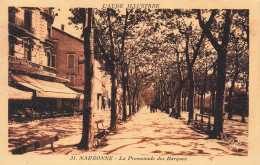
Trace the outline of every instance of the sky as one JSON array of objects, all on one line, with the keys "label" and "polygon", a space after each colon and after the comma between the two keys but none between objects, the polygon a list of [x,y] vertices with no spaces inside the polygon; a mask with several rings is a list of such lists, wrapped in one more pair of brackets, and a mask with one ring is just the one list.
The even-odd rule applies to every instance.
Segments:
[{"label": "sky", "polygon": [[68,17],[73,15],[71,13],[69,10],[69,7],[64,7],[62,8],[56,8],[55,7],[54,12],[58,14],[58,16],[55,16],[55,17],[54,21],[53,26],[59,29],[61,29],[61,24],[64,24],[65,26],[64,31],[78,38],[80,38],[82,32],[79,28],[79,30],[75,30],[77,29],[72,25],[68,25],[69,21]]},{"label": "sky", "polygon": [[[55,17],[54,21],[53,26],[59,29],[61,29],[61,24],[64,24],[65,26],[65,32],[66,32],[78,38],[80,38],[82,33],[81,29],[77,30],[76,29],[73,25],[68,25],[69,21],[68,17],[73,15],[71,13],[69,10],[69,7],[65,6],[62,7],[60,7],[54,8],[54,12],[58,14],[58,16],[55,16]],[[119,9],[122,14],[125,14],[125,9],[123,8],[121,9]]]}]

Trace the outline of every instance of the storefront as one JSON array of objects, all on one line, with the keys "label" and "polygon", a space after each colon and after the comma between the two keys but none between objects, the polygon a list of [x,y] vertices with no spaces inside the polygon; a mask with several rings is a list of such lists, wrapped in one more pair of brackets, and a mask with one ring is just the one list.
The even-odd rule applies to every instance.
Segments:
[{"label": "storefront", "polygon": [[25,94],[25,93],[29,93],[28,92],[32,94],[32,96],[30,100],[31,104],[29,108],[30,108],[37,112],[42,113],[54,113],[52,112],[59,113],[72,113],[79,110],[79,102],[83,99],[84,95],[80,93],[74,91],[69,88],[62,83],[52,82],[38,79],[30,77],[26,75],[20,74],[10,74],[9,76],[13,82],[14,86],[21,91],[25,92],[24,93],[22,97],[25,98],[25,96],[29,97]]}]

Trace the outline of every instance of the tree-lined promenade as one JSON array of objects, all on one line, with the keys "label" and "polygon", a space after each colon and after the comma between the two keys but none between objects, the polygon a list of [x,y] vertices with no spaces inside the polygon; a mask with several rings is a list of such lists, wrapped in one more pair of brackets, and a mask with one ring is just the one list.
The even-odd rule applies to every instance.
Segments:
[{"label": "tree-lined promenade", "polygon": [[[218,156],[237,155],[243,156],[248,154],[248,143],[247,139],[248,133],[248,123],[244,123],[233,120],[228,120],[224,126],[224,132],[233,135],[232,139],[227,140],[207,139],[207,135],[193,130],[191,125],[186,125],[188,117],[188,112],[183,112],[182,117],[186,120],[181,120],[169,117],[166,113],[159,111],[150,114],[150,109],[145,106],[136,115],[131,117],[127,122],[122,125],[118,125],[119,131],[115,134],[111,134],[106,137],[106,141],[102,142],[98,147],[93,150],[88,150],[88,153],[84,150],[78,150],[75,145],[81,138],[81,126],[82,116],[74,117],[68,117],[56,119],[51,119],[47,121],[46,125],[52,125],[51,129],[61,133],[58,135],[62,138],[54,144],[55,152],[52,152],[49,145],[32,152],[24,153],[28,156],[39,155],[61,155],[72,155],[67,157],[69,160],[73,155],[79,160],[81,156],[93,156],[112,156],[118,160],[120,156],[128,159],[128,156],[139,157],[156,157],[160,156],[164,157],[173,156],[206,156],[205,158]],[[26,132],[32,134],[32,131],[41,131],[41,127],[45,125],[43,120],[38,122],[28,123],[28,127],[14,127],[14,132],[21,131],[19,134],[11,134],[10,138],[19,137],[25,137]],[[96,114],[96,120],[104,119],[104,127],[109,127],[109,111],[98,111]],[[238,119],[239,115],[234,115],[234,119]],[[50,134],[48,130],[42,133]],[[227,113],[224,118],[227,119],[228,115]],[[73,120],[74,125],[69,124]],[[236,136],[236,142],[232,140]],[[200,111],[196,109],[195,112]]]},{"label": "tree-lined promenade", "polygon": [[[189,115],[187,124],[193,124],[195,103],[196,99],[201,113],[214,117],[213,129],[208,132],[210,138],[222,139],[226,136],[223,130],[225,109],[229,115],[228,119],[232,119],[232,112],[241,113],[242,122],[246,122],[244,116],[248,114],[248,101],[249,29],[249,10],[183,10],[159,9],[155,10],[143,9],[134,9],[116,10],[108,8],[101,9],[77,8],[71,10],[73,17],[68,18],[76,26],[83,24],[83,34],[85,45],[86,72],[85,79],[85,96],[83,114],[83,133],[79,148],[90,149],[94,147],[94,134],[93,129],[94,119],[92,114],[95,108],[91,96],[93,82],[89,80],[93,77],[92,66],[93,58],[98,59],[102,64],[102,69],[111,76],[112,87],[111,92],[111,112],[110,131],[117,131],[118,112],[117,105],[122,105],[123,113],[122,121],[126,121],[128,117],[136,113],[142,105],[150,105],[152,109],[158,109],[169,114],[177,119],[181,119],[181,109],[187,110]],[[122,100],[117,100],[118,87],[122,88]],[[131,105],[127,116],[127,104]],[[224,109],[224,102],[228,103]]]},{"label": "tree-lined promenade", "polygon": [[[237,143],[236,138],[241,133],[234,131],[234,127],[241,127],[240,131],[247,131],[248,103],[249,75],[249,10],[228,9],[222,10],[206,10],[198,9],[194,10],[170,9],[141,9],[133,8],[119,9],[105,8],[101,9],[85,8],[70,8],[72,16],[67,19],[77,28],[82,30],[82,37],[84,41],[84,80],[84,94],[82,123],[80,124],[82,132],[75,146],[78,152],[95,149],[99,145],[96,139],[101,139],[107,136],[111,138],[113,134],[120,133],[128,140],[133,140],[132,145],[143,143],[147,145],[148,141],[161,140],[158,144],[163,146],[174,145],[185,147],[182,140],[190,144],[195,137],[202,138],[203,144],[207,141],[218,143],[216,139],[233,140]],[[101,65],[100,69],[109,75],[111,83],[111,108],[105,119],[97,117],[94,88],[95,80],[94,59],[99,61]],[[205,154],[204,151],[194,149],[196,145],[191,151],[178,152],[188,155]],[[177,151],[152,150],[149,152],[175,155]],[[111,154],[129,144],[125,144],[114,149],[106,150],[106,154]],[[116,146],[115,139],[108,142],[112,148]],[[248,151],[244,146],[241,151],[243,156]],[[108,128],[98,127],[105,122]],[[132,123],[128,132],[123,131],[128,128],[128,123]],[[246,143],[247,139],[243,139],[243,145],[247,147]],[[160,131],[168,135],[161,135]],[[179,144],[174,140],[180,140]],[[225,153],[230,153],[224,149]]]}]

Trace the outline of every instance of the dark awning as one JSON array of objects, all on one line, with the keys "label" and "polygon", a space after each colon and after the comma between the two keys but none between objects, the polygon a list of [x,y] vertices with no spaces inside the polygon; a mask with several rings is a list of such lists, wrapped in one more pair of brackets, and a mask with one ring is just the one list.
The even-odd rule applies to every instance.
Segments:
[{"label": "dark awning", "polygon": [[65,86],[64,84],[55,82],[51,82],[38,79],[32,78],[26,75],[19,74],[15,75],[16,74],[10,74],[10,77],[15,81],[21,85],[36,91],[36,97],[53,98],[60,98],[79,99],[81,96],[81,100],[84,96],[80,93],[78,93]]}]

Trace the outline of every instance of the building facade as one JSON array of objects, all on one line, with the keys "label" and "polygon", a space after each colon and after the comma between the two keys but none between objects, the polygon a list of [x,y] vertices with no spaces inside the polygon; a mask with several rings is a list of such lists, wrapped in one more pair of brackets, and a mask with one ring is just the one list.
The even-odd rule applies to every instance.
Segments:
[{"label": "building facade", "polygon": [[59,73],[56,67],[57,59],[56,55],[53,54],[54,44],[52,40],[52,26],[55,16],[52,8],[41,8],[33,7],[35,8],[21,7],[9,7],[9,21],[8,25],[9,31],[9,103],[9,117],[21,110],[28,109],[36,111],[42,114],[44,113],[48,114],[66,109],[62,99],[69,99],[74,102],[80,101],[81,94],[72,90],[66,86],[70,81],[66,76]]},{"label": "building facade", "polygon": [[[61,30],[52,26],[52,34],[54,43],[55,43],[53,52],[56,57],[57,61],[56,66],[57,70],[62,74],[70,78],[69,87],[79,92],[84,92],[84,75],[85,77],[84,68],[84,41],[69,34],[64,31],[64,25],[62,25]],[[97,110],[107,109],[110,107],[111,85],[109,76],[99,69],[101,67],[100,63],[96,60],[94,60],[94,70],[95,76],[94,90],[96,97],[96,102]],[[82,102],[81,107],[82,109]]]}]

